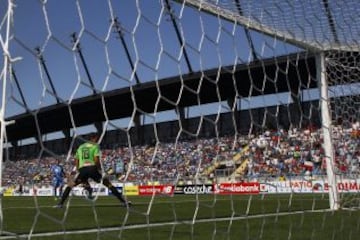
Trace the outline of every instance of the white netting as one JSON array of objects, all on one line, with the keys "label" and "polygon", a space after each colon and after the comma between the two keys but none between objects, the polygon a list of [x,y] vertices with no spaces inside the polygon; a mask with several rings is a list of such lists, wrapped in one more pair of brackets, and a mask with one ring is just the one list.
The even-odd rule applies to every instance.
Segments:
[{"label": "white netting", "polygon": [[194,1],[190,0],[186,1],[204,10],[210,10],[224,16],[235,19],[238,18],[244,25],[254,29],[267,31],[281,39],[283,37],[288,38],[287,40],[305,44],[311,47],[323,49],[332,48],[346,48],[358,51],[358,42],[357,37],[360,28],[352,23],[359,21],[360,16],[357,10],[358,5],[357,1],[319,1],[315,0],[301,1],[247,1],[225,0],[224,1],[214,0]]},{"label": "white netting", "polygon": [[[67,0],[61,1],[9,0],[0,2],[0,42],[4,60],[1,66],[2,95],[1,102],[2,185],[0,239],[56,237],[63,239],[290,239],[356,239],[360,232],[359,224],[355,224],[359,216],[360,166],[359,55],[360,1],[290,1],[143,0],[103,1]],[[53,195],[50,167],[59,160],[69,173],[73,167],[74,150],[89,132],[99,131],[104,169],[114,183],[134,204],[133,209],[120,208],[107,190],[92,182],[96,196],[94,201],[83,198],[83,188],[75,188],[64,210],[52,209]],[[339,208],[350,208],[352,212],[334,211]]]}]

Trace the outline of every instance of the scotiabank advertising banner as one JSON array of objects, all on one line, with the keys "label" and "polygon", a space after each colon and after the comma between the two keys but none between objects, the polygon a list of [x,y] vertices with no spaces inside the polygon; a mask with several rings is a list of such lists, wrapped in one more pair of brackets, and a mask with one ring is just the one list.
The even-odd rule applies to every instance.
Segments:
[{"label": "scotiabank advertising banner", "polygon": [[248,182],[244,183],[241,182],[237,183],[225,183],[217,184],[216,186],[215,193],[220,194],[258,194],[260,191],[260,183],[256,182]]},{"label": "scotiabank advertising banner", "polygon": [[174,186],[172,185],[158,185],[150,186],[152,185],[148,185],[144,186],[139,186],[138,189],[138,193],[140,196],[157,194],[168,195],[172,195],[174,192]]}]

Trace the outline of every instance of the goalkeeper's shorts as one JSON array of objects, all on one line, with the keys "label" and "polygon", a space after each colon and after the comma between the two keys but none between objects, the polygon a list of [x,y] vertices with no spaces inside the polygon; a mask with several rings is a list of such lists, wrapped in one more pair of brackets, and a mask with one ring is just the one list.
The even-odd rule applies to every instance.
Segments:
[{"label": "goalkeeper's shorts", "polygon": [[78,170],[79,172],[75,179],[75,184],[77,185],[81,183],[87,182],[89,178],[93,180],[98,183],[100,183],[102,179],[102,174],[101,174],[96,166],[86,166],[79,169]]}]

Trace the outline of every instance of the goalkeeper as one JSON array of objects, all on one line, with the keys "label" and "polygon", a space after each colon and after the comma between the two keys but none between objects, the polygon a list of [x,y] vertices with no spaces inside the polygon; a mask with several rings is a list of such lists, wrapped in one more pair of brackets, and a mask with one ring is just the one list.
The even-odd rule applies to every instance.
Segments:
[{"label": "goalkeeper", "polygon": [[87,183],[89,178],[93,179],[94,181],[98,183],[102,182],[112,193],[115,196],[122,202],[123,206],[130,207],[131,203],[125,200],[121,193],[112,184],[107,177],[103,177],[100,159],[100,148],[97,142],[98,138],[97,134],[91,134],[88,142],[81,144],[77,150],[75,156],[75,165],[78,173],[75,177],[74,181],[69,183],[64,192],[56,208],[62,208],[64,203],[68,197],[73,187],[82,184]]}]

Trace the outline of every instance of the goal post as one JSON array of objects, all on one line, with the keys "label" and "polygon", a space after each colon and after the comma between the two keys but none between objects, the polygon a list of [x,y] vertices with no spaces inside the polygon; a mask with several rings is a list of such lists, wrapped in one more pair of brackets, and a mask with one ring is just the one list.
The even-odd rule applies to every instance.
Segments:
[{"label": "goal post", "polygon": [[335,171],[336,166],[334,156],[335,158],[332,137],[332,120],[330,114],[330,100],[329,98],[326,69],[325,54],[320,52],[316,57],[317,80],[319,84],[320,92],[321,115],[322,121],[322,127],[324,138],[324,145],[326,166],[326,170],[329,186],[329,203],[330,209],[334,210],[338,210],[340,207],[340,202]]}]

